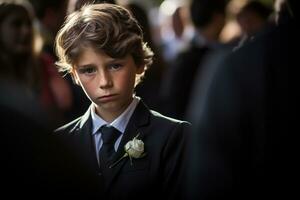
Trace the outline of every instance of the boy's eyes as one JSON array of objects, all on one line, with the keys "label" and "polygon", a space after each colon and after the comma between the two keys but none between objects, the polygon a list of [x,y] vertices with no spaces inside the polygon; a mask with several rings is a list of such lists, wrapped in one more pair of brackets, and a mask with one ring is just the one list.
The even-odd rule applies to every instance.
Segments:
[{"label": "boy's eyes", "polygon": [[110,64],[108,67],[109,69],[114,71],[120,69],[123,65],[119,63],[114,63],[116,64]]},{"label": "boy's eyes", "polygon": [[95,72],[96,72],[96,68],[94,67],[84,67],[86,68],[81,68],[77,71],[79,71],[79,73],[84,74],[91,74]]},{"label": "boy's eyes", "polygon": [[[78,69],[78,72],[81,74],[93,74],[97,71],[97,67],[91,66],[84,66],[86,67],[82,67]],[[120,69],[123,65],[120,63],[115,63],[107,65],[106,69],[110,71],[116,71]]]}]

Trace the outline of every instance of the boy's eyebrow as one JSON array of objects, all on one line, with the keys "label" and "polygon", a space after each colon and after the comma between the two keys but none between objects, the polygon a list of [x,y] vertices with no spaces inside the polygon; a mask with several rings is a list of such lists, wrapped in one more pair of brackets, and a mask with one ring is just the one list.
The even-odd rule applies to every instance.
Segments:
[{"label": "boy's eyebrow", "polygon": [[108,64],[122,61],[125,59],[123,58],[111,58],[111,59],[104,63]]},{"label": "boy's eyebrow", "polygon": [[104,62],[104,64],[105,66],[117,63],[118,62],[122,62],[126,59],[124,58],[110,58],[108,59]]},{"label": "boy's eyebrow", "polygon": [[124,62],[121,60],[113,60],[115,61],[106,62],[104,65],[108,67],[111,67],[113,65],[123,64]]},{"label": "boy's eyebrow", "polygon": [[93,64],[85,64],[83,65],[75,65],[77,69],[78,68],[84,68],[91,67],[95,67],[95,65]]}]

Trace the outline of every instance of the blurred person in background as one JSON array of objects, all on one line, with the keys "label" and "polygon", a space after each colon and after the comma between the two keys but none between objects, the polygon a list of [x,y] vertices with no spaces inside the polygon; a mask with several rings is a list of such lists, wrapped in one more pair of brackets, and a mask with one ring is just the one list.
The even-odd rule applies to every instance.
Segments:
[{"label": "blurred person in background", "polygon": [[241,44],[242,43],[252,38],[256,35],[262,32],[267,28],[272,25],[271,22],[270,17],[272,12],[271,8],[268,7],[259,1],[254,0],[256,1],[250,1],[244,5],[238,13],[236,17],[238,23],[241,28],[242,33],[240,40]]},{"label": "blurred person in background", "polygon": [[42,73],[42,87],[40,100],[44,109],[46,110],[52,122],[55,127],[64,123],[72,118],[76,117],[84,110],[88,107],[88,100],[84,101],[85,96],[79,87],[75,86],[71,77],[67,75],[63,77],[58,72],[54,63],[56,62],[57,58],[54,52],[54,39],[57,32],[62,24],[67,12],[68,0],[30,0],[33,6],[38,19],[37,28],[40,33],[42,41],[42,49],[39,56],[39,63]]},{"label": "blurred person in background", "polygon": [[191,89],[194,82],[195,74],[201,70],[201,63],[208,54],[221,46],[219,42],[219,35],[222,30],[225,23],[225,10],[227,2],[226,0],[193,0],[190,5],[190,13],[192,21],[195,27],[195,33],[192,39],[186,49],[178,54],[172,65],[167,70],[164,76],[160,93],[162,99],[163,113],[175,118],[184,119],[186,108],[190,98]]},{"label": "blurred person in background", "polygon": [[34,15],[30,4],[26,1],[1,0],[0,3],[0,78],[3,80],[22,85],[27,91],[33,95],[37,95],[40,88],[40,82],[39,71],[37,63],[37,56],[34,50],[34,40],[33,21]]},{"label": "blurred person in background", "polygon": [[[4,173],[1,176],[1,194],[13,198],[17,197],[26,198],[40,198],[47,194],[47,197],[77,197],[85,192],[88,187],[85,187],[87,181],[92,182],[88,174],[83,172],[81,163],[72,156],[72,152],[67,151],[64,144],[51,133],[51,128],[46,114],[40,105],[38,96],[40,91],[38,67],[36,54],[34,52],[34,37],[33,24],[34,16],[32,8],[29,2],[25,0],[0,0],[0,110],[1,140],[0,148],[1,156],[1,169]],[[74,176],[76,170],[82,172],[82,176]],[[66,167],[70,173],[66,173]]]},{"label": "blurred person in background", "polygon": [[288,199],[293,197],[298,190],[295,181],[296,168],[295,161],[295,145],[291,145],[296,135],[290,130],[289,97],[289,75],[300,62],[295,50],[299,43],[299,37],[296,26],[298,23],[295,10],[295,0],[276,0],[275,4],[277,17],[277,25],[256,37],[233,52],[229,50],[214,56],[205,66],[205,73],[198,74],[191,102],[189,106],[188,118],[193,124],[192,134],[189,145],[190,149],[189,154],[187,188],[187,199],[252,199],[257,198],[268,199],[277,198]]},{"label": "blurred person in background", "polygon": [[168,1],[164,1],[160,6],[159,12],[161,16],[162,20],[161,25],[161,41],[160,48],[162,49],[164,58],[168,64],[168,65],[172,65],[178,54],[185,49],[192,38],[194,34],[193,26],[190,24],[190,20],[188,14],[188,7],[186,2],[185,4],[170,0]]},{"label": "blurred person in background", "polygon": [[161,87],[162,77],[164,73],[166,66],[165,60],[164,60],[160,50],[156,45],[153,40],[152,32],[147,13],[145,9],[137,3],[130,2],[132,3],[126,2],[128,3],[119,3],[123,6],[128,9],[137,20],[141,26],[143,33],[144,40],[149,46],[152,50],[155,56],[155,57],[151,66],[145,73],[145,76],[139,85],[135,89],[136,95],[144,99],[145,103],[149,106],[149,108],[154,110],[161,111],[162,109],[159,98],[157,94]]}]

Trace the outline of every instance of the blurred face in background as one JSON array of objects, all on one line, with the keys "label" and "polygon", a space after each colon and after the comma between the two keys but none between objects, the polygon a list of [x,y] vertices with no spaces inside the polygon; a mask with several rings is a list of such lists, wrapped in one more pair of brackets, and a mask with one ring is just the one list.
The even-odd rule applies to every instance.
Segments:
[{"label": "blurred face in background", "polygon": [[295,0],[275,0],[274,5],[274,9],[276,12],[275,19],[277,23],[278,24],[283,23],[288,20],[292,18],[294,18],[295,4]]},{"label": "blurred face in background", "polygon": [[0,34],[1,48],[9,53],[18,55],[21,54],[27,54],[31,52],[32,50],[33,42],[33,33],[32,22],[30,17],[28,13],[25,9],[20,7],[20,8],[16,9],[12,12],[11,12],[3,18],[1,19],[0,26]]}]

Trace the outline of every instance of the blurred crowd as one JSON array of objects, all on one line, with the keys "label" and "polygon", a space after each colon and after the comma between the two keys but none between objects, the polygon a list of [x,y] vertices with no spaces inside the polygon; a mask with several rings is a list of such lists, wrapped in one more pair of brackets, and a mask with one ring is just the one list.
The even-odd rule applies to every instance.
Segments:
[{"label": "blurred crowd", "polygon": [[[272,125],[277,124],[277,130],[283,130],[286,124],[282,117],[286,115],[286,110],[281,104],[286,103],[288,83],[287,71],[293,54],[287,44],[295,44],[298,39],[292,35],[281,32],[277,35],[263,40],[267,35],[278,29],[279,25],[289,27],[290,20],[296,18],[293,8],[295,2],[280,0],[267,4],[263,1],[253,0],[194,0],[186,1],[164,0],[161,5],[151,7],[143,5],[143,1],[104,1],[122,5],[129,9],[139,22],[144,33],[144,40],[149,44],[155,55],[154,63],[146,73],[144,81],[136,88],[136,95],[142,97],[149,107],[166,115],[178,119],[191,121],[196,127],[195,132],[199,132],[209,130],[214,133],[216,127],[220,127],[225,130],[229,127],[231,134],[238,134],[242,127],[229,126],[234,122],[224,120],[234,116],[226,117],[225,112],[235,113],[247,107],[247,114],[255,110],[253,117],[261,122],[268,119],[266,123],[252,124],[243,124],[247,129],[248,133],[263,127],[263,130],[276,130]],[[73,83],[72,77],[57,71],[55,64],[57,60],[54,50],[54,39],[66,16],[88,2],[99,3],[103,1],[73,0],[0,0],[0,61],[1,119],[6,127],[16,126],[14,131],[18,133],[29,127],[18,122],[29,119],[33,127],[38,124],[36,131],[50,130],[63,124],[81,115],[89,106],[90,102],[79,87]],[[219,70],[218,65],[239,67],[240,75],[231,76],[223,84],[215,85],[215,78],[210,71]],[[239,92],[254,95],[259,95],[267,90],[269,95],[260,102],[243,96],[243,102],[233,101],[239,93],[233,93],[240,86],[244,84],[248,87],[238,89]],[[201,166],[200,161],[207,162],[207,160],[198,160],[191,171],[194,175]],[[208,180],[205,175],[199,172],[196,180]],[[219,195],[224,189],[219,184],[214,193]],[[207,187],[197,181],[192,184],[203,186],[206,190],[205,195],[209,196]],[[190,193],[204,197],[197,193],[198,188],[191,187]],[[269,58],[281,58],[272,65]],[[232,72],[224,67],[222,71],[223,75]],[[264,156],[268,155],[270,148],[258,156]],[[215,112],[222,112],[225,116],[214,115]],[[214,95],[210,89],[215,88],[218,93]],[[204,126],[203,122],[210,124],[213,128]],[[274,81],[269,84],[261,76],[267,79]],[[243,115],[244,119],[249,121],[249,115]],[[240,106],[230,110],[232,104]],[[266,70],[263,75],[257,73],[261,70]],[[202,139],[197,136],[193,141],[198,141]],[[257,70],[252,74],[248,68]],[[11,119],[3,113],[12,115]],[[225,77],[217,76],[221,81]],[[276,40],[283,40],[277,45]],[[271,45],[266,48],[263,44]],[[196,154],[201,150],[195,149]],[[283,70],[280,66],[287,66]],[[209,116],[215,123],[211,123]],[[276,66],[271,68],[263,66]],[[216,184],[209,181],[205,183]],[[215,171],[217,175],[221,171]],[[265,171],[259,171],[260,175]],[[215,176],[216,180],[221,177]],[[255,42],[260,44],[254,46]],[[278,189],[274,183],[273,187]],[[276,92],[281,92],[279,96]]]},{"label": "blurred crowd", "polygon": [[[136,94],[144,98],[149,107],[172,117],[180,119],[185,119],[187,105],[191,97],[191,92],[196,72],[201,70],[201,64],[209,53],[224,46],[229,45],[234,48],[249,40],[264,29],[273,24],[272,7],[257,1],[218,1],[182,1],[166,0],[160,5],[149,8],[143,2],[118,0],[105,2],[119,4],[128,8],[138,20],[144,32],[144,39],[155,53],[155,59],[153,65],[147,72],[146,77],[136,89]],[[90,1],[96,3],[102,1],[70,0],[53,0],[49,1],[29,0],[1,0],[0,21],[1,28],[0,43],[1,81],[17,82],[21,87],[25,87],[29,95],[33,95],[53,126],[58,127],[83,113],[89,105],[89,101],[78,86],[74,82],[69,75],[62,74],[55,68],[56,57],[53,46],[56,34],[66,15],[79,8]],[[225,28],[231,24],[232,29]]]}]

